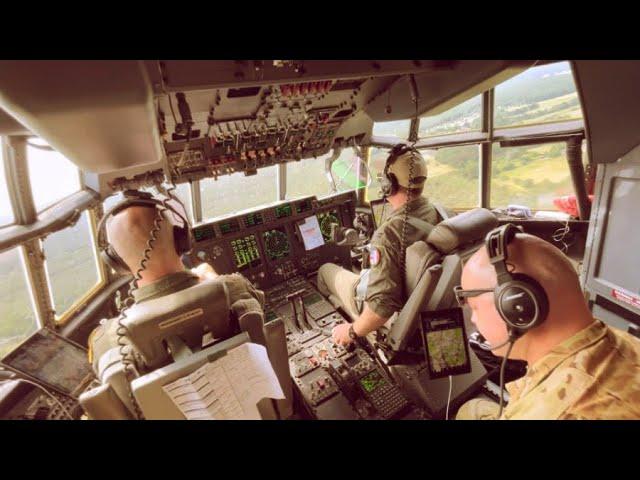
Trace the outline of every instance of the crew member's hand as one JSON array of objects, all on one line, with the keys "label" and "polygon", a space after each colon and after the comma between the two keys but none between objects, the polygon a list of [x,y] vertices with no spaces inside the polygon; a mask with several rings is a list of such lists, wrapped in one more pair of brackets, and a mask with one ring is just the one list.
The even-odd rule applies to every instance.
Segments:
[{"label": "crew member's hand", "polygon": [[334,342],[339,345],[345,346],[349,344],[353,341],[349,336],[349,332],[350,324],[348,323],[343,323],[333,328],[332,333],[332,337]]},{"label": "crew member's hand", "polygon": [[200,281],[208,280],[217,278],[218,275],[209,263],[203,263],[190,270],[199,277],[200,277]]}]

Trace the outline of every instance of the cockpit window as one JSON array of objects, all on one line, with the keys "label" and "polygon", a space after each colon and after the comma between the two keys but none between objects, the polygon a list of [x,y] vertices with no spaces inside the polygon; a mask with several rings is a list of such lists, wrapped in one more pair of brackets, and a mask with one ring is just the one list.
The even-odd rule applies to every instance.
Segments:
[{"label": "cockpit window", "polygon": [[286,164],[287,171],[286,178],[286,198],[291,199],[311,195],[321,196],[329,193],[330,189],[329,183],[325,173],[325,160],[330,157],[331,153],[315,158],[304,159],[298,162],[293,161]]},{"label": "cockpit window", "polygon": [[0,147],[0,227],[12,224],[15,219],[10,202],[6,177],[4,167],[4,161],[2,149]]},{"label": "cockpit window", "polygon": [[209,179],[200,182],[203,219],[206,219],[254,207],[277,200],[277,179],[278,165],[259,169],[256,175],[245,177],[244,173],[240,172],[219,177],[216,181]]},{"label": "cockpit window", "polygon": [[427,162],[428,176],[424,191],[426,197],[447,207],[459,209],[470,209],[479,205],[479,148],[476,144],[443,148],[436,150],[423,150],[422,154]]},{"label": "cockpit window", "polygon": [[[27,145],[27,154],[29,174],[35,207],[38,212],[50,206],[71,194],[80,190],[79,168],[58,152],[45,150],[29,145]],[[38,139],[30,139],[29,144],[44,146],[48,145],[43,141]]]},{"label": "cockpit window", "polygon": [[570,62],[559,62],[531,68],[495,87],[494,123],[496,127],[518,126],[537,123],[544,123],[571,120],[582,118],[582,113],[571,69]]},{"label": "cockpit window", "polygon": [[389,149],[370,147],[368,165],[372,177],[371,182],[366,192],[366,200],[369,201],[381,198],[380,184],[380,180],[385,164],[387,158],[389,154]]},{"label": "cockpit window", "polygon": [[491,182],[491,207],[505,207],[510,204],[527,206],[534,210],[559,210],[553,200],[566,195],[572,195],[574,191],[566,158],[566,143],[551,143],[539,145],[519,147],[500,147],[498,143],[493,145],[493,155]]},{"label": "cockpit window", "polygon": [[479,131],[481,127],[481,122],[482,96],[479,95],[439,114],[431,116],[425,116],[420,119],[419,130],[419,138],[433,136],[474,131]]},{"label": "cockpit window", "polygon": [[66,312],[71,309],[77,301],[86,296],[87,292],[100,285],[101,281],[101,271],[97,261],[95,244],[93,240],[93,227],[88,213],[86,210],[74,226],[61,230],[50,235],[43,241],[43,245],[46,258],[46,266],[57,320]]},{"label": "cockpit window", "polygon": [[377,122],[373,124],[373,136],[390,136],[408,140],[411,120],[407,120],[403,120],[384,122]]},{"label": "cockpit window", "polygon": [[38,328],[30,295],[21,251],[23,247],[18,247],[13,249],[0,253],[0,302],[2,306],[0,318],[0,358],[8,353]]}]

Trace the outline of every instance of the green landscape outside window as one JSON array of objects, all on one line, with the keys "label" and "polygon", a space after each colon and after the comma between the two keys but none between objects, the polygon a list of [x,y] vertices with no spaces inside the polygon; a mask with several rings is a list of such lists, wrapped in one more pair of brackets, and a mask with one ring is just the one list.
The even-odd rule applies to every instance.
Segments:
[{"label": "green landscape outside window", "polygon": [[38,328],[33,309],[21,256],[20,247],[0,253],[0,359],[8,353]]},{"label": "green landscape outside window", "polygon": [[93,240],[91,234],[89,220],[89,214],[86,210],[74,226],[61,230],[50,235],[42,242],[46,258],[46,266],[57,318],[63,315],[75,302],[81,298],[101,281]]}]

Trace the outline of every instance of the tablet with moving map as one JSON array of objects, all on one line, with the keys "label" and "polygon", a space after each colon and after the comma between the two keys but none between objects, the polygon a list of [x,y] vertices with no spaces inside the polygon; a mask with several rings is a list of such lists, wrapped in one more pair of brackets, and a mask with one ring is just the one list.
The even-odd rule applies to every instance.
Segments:
[{"label": "tablet with moving map", "polygon": [[421,313],[421,333],[430,375],[432,379],[468,373],[471,371],[467,339],[465,331],[462,309],[458,308],[426,312]]}]

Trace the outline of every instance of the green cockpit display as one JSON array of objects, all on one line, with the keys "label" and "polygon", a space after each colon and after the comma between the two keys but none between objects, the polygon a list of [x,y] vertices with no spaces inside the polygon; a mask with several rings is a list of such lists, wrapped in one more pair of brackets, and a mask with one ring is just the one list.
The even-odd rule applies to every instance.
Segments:
[{"label": "green cockpit display", "polygon": [[331,237],[331,225],[334,224],[340,226],[341,224],[336,210],[330,210],[332,211],[324,212],[317,214],[321,232],[325,242],[329,241]]},{"label": "green cockpit display", "polygon": [[275,208],[275,215],[278,219],[286,217],[291,216],[292,212],[292,209],[291,204],[282,204],[284,205],[280,205]]},{"label": "green cockpit display", "polygon": [[265,251],[270,260],[275,260],[287,257],[290,252],[290,246],[286,231],[285,231],[284,227],[281,227],[263,232],[263,238]]},{"label": "green cockpit display", "polygon": [[385,381],[379,372],[374,370],[366,375],[360,378],[360,383],[364,390],[369,393],[374,391],[380,386],[385,384]]},{"label": "green cockpit display", "polygon": [[233,252],[235,264],[238,270],[243,270],[250,267],[259,266],[261,262],[260,259],[260,255],[257,243],[256,236],[252,234],[247,236],[232,240],[230,243]]}]

